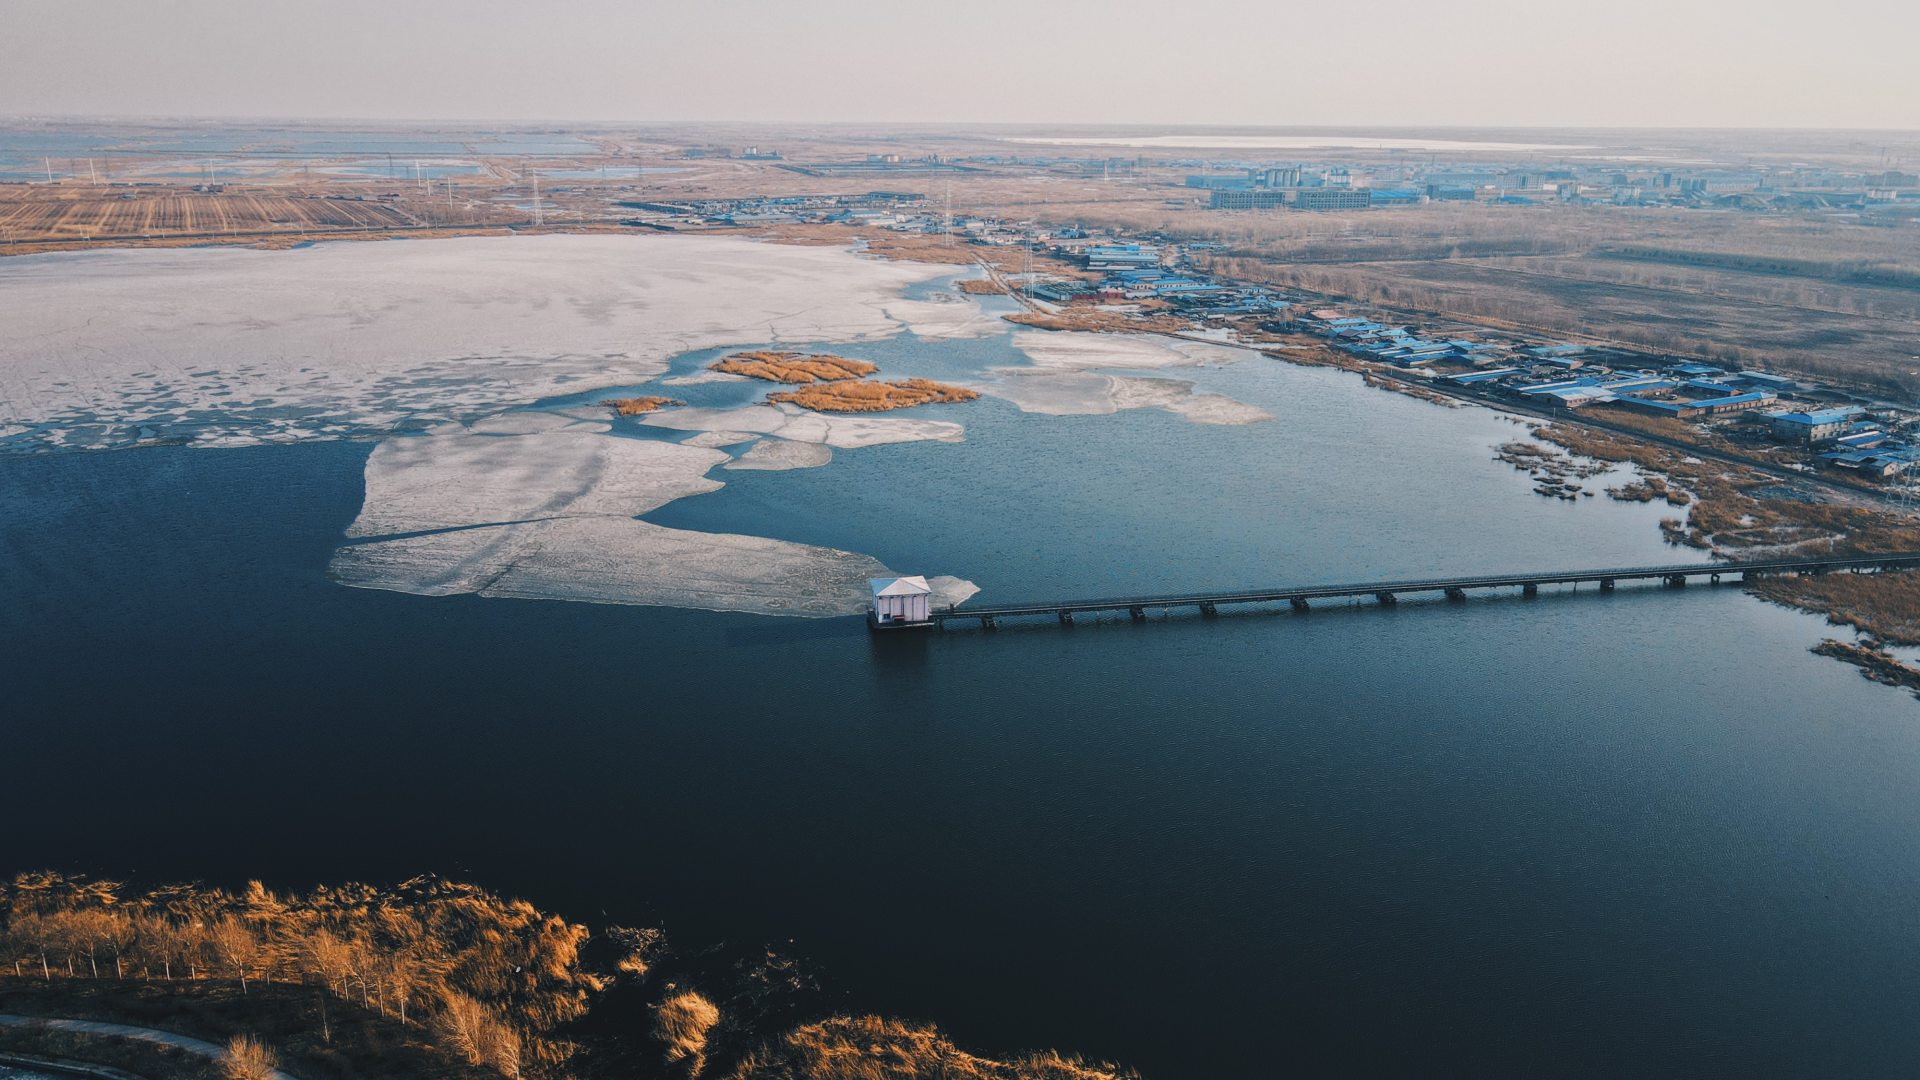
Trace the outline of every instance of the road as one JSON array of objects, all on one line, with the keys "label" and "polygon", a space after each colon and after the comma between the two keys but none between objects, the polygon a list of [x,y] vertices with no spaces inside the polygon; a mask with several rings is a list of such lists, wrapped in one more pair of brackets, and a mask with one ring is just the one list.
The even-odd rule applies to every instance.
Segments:
[{"label": "road", "polygon": [[[69,1033],[135,1039],[172,1047],[217,1062],[225,1061],[228,1055],[225,1048],[214,1043],[170,1032],[121,1024],[74,1019],[34,1017],[0,1013],[0,1025],[19,1027],[41,1027]],[[275,1069],[272,1074],[275,1080],[298,1080],[292,1075]]]}]

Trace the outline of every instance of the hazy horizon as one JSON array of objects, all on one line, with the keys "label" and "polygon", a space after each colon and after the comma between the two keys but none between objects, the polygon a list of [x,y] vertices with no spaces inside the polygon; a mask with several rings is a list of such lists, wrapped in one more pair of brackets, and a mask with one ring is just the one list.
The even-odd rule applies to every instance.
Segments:
[{"label": "hazy horizon", "polygon": [[802,5],[740,0],[703,9],[581,0],[547,11],[501,0],[328,3],[324,8],[264,6],[239,0],[189,0],[160,6],[112,0],[0,0],[0,113],[21,117],[478,123],[636,123],[1052,125],[1056,127],[1702,129],[1910,131],[1920,127],[1920,74],[1902,53],[1920,24],[1920,12],[1895,0],[1838,0],[1813,18],[1779,0],[1747,5],[1732,19],[1718,3],[1626,0],[1597,13],[1499,0],[1444,6],[1408,0],[1382,0],[1360,11],[1203,1],[1174,12],[1138,0],[1034,6],[987,0],[954,11],[847,0]]}]

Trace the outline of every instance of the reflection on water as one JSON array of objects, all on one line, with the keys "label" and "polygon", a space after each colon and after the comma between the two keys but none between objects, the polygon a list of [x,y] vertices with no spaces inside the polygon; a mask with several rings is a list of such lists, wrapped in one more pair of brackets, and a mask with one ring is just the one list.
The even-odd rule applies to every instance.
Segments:
[{"label": "reflection on water", "polygon": [[[0,458],[0,658],[8,761],[27,762],[0,790],[4,865],[288,885],[434,871],[470,877],[589,921],[660,922],[681,940],[794,941],[857,1006],[937,1020],[983,1050],[1058,1045],[1128,1062],[1159,1078],[1269,1075],[1278,1054],[1303,1073],[1596,1073],[1899,1075],[1920,1067],[1920,942],[1909,932],[1920,861],[1920,731],[1910,699],[1807,652],[1825,627],[1725,588],[1494,600],[939,634],[868,635],[860,619],[806,621],[604,605],[409,596],[335,586],[324,567],[360,504],[363,442],[223,450],[169,448]],[[1518,429],[1503,419],[1364,390],[1350,375],[1261,361],[1175,373],[1274,412],[1272,424],[1208,428],[1156,410],[1091,417],[1032,417],[991,398],[936,413],[968,424],[968,441],[847,450],[826,467],[781,474],[725,473],[725,489],[668,505],[649,520],[866,550],[901,571],[937,565],[979,580],[985,602],[1035,596],[1670,559],[1648,506],[1542,499],[1490,450]],[[1019,360],[999,338],[933,344],[911,338],[841,349],[898,376],[973,372]],[[676,396],[754,394],[765,388],[711,383]]]}]

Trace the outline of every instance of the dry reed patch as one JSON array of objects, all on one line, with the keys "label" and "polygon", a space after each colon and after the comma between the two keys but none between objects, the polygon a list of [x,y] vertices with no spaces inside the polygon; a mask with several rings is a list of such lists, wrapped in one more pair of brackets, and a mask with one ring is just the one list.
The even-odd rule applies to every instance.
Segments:
[{"label": "dry reed patch", "polygon": [[977,391],[917,378],[894,381],[843,381],[808,387],[794,391],[770,394],[768,400],[795,404],[814,411],[859,413],[891,411],[932,403],[954,403],[975,400],[980,396]]},{"label": "dry reed patch", "polygon": [[684,406],[684,401],[663,397],[642,396],[641,397],[604,399],[599,404],[613,408],[619,416],[628,417],[647,414],[669,406]]},{"label": "dry reed patch", "polygon": [[1150,315],[1138,316],[1125,312],[1080,308],[1058,313],[1027,311],[1003,316],[1007,321],[1040,329],[1092,332],[1144,332],[1177,333],[1191,331],[1194,327],[1188,319],[1167,315]]},{"label": "dry reed patch", "polygon": [[1887,685],[1907,688],[1920,698],[1920,670],[1905,664],[1871,643],[1849,643],[1828,639],[1810,649],[1814,653],[1843,661],[1859,668],[1864,678]]},{"label": "dry reed patch", "polygon": [[1002,1080],[1121,1080],[1135,1075],[1110,1065],[1088,1063],[1052,1052],[1026,1055],[1006,1062],[964,1052],[934,1026],[874,1017],[840,1017],[798,1027],[743,1058],[729,1075],[730,1080]]},{"label": "dry reed patch", "polygon": [[795,385],[860,378],[877,372],[877,366],[869,362],[825,354],[806,355],[790,352],[758,350],[733,354],[709,365],[710,370]]},{"label": "dry reed patch", "polygon": [[235,1035],[226,1044],[226,1056],[221,1062],[222,1073],[230,1080],[273,1080],[279,1063],[277,1054],[261,1041],[249,1035]]},{"label": "dry reed patch", "polygon": [[665,1057],[669,1063],[686,1063],[689,1075],[698,1075],[704,1067],[708,1033],[720,1022],[720,1010],[710,1000],[695,991],[682,991],[666,998],[656,1007],[654,1015],[654,1035],[666,1046]]},{"label": "dry reed patch", "polygon": [[1005,295],[1008,291],[1006,287],[998,281],[987,278],[962,280],[958,282],[957,287],[961,292],[972,295]]},{"label": "dry reed patch", "polygon": [[1902,645],[1920,645],[1920,570],[1866,574],[1837,573],[1813,576],[1763,578],[1748,584],[1749,591],[1767,600],[1804,611],[1826,615],[1830,624],[1851,626],[1880,639]]}]

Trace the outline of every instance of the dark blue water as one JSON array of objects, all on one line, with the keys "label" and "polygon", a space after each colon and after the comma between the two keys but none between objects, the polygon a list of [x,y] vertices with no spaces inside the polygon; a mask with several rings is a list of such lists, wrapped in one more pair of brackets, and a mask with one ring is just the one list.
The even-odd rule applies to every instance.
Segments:
[{"label": "dark blue water", "polygon": [[[217,450],[169,448],[0,458],[1,870],[52,864],[152,879],[261,877],[285,885],[441,871],[521,894],[587,922],[660,920],[682,940],[791,941],[859,1006],[934,1020],[988,1051],[1050,1044],[1122,1060],[1160,1078],[1302,1074],[1911,1075],[1920,1065],[1920,708],[1807,651],[1824,627],[1723,588],[1510,600],[874,640],[857,620],[802,621],[646,608],[389,594],[334,585],[325,566],[360,503],[365,443]],[[840,545],[909,569],[972,576],[992,597],[1665,558],[1648,506],[1544,501],[1487,451],[1512,425],[1359,388],[1351,376],[1266,362],[1187,374],[1280,414],[1275,424],[1209,429],[1152,410],[1102,417],[1030,417],[991,399],[952,408],[969,441],[841,451],[829,467],[781,474],[717,473],[728,487],[657,511],[649,520]],[[900,341],[840,350],[881,361],[890,377],[975,367],[1005,343]]]}]

